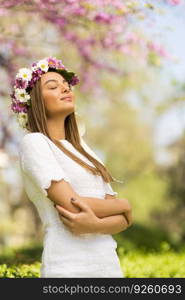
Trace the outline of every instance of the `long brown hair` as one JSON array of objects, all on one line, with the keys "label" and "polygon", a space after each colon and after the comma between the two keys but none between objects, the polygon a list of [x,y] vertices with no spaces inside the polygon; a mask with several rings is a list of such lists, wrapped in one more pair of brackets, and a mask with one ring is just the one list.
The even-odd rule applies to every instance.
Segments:
[{"label": "long brown hair", "polygon": [[80,137],[76,120],[75,113],[73,112],[66,117],[64,125],[65,127],[65,135],[67,140],[82,154],[90,161],[92,162],[95,167],[91,166],[79,158],[74,154],[64,147],[57,139],[53,139],[49,134],[47,126],[47,120],[46,113],[41,91],[41,83],[40,78],[35,84],[30,93],[31,101],[31,105],[28,109],[28,124],[27,129],[31,132],[39,132],[45,135],[61,150],[72,159],[80,165],[91,172],[93,174],[102,176],[103,180],[106,182],[114,181],[114,178],[110,174],[104,165],[102,164],[89,154],[84,149],[80,143]]}]

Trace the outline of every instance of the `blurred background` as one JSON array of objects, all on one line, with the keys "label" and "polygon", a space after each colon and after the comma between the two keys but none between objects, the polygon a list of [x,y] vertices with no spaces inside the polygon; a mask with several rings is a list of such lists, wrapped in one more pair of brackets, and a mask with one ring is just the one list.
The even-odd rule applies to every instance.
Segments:
[{"label": "blurred background", "polygon": [[117,251],[126,277],[185,277],[185,100],[185,58],[185,41],[183,37],[185,24],[185,2],[181,0],[145,1],[98,0],[94,1],[70,0],[59,1],[55,0],[35,0],[29,1],[9,0],[0,2],[0,83],[0,261],[0,277],[38,277],[42,247],[43,230],[37,211],[25,193],[20,172],[18,157],[19,142],[25,133],[19,126],[10,107],[11,86],[18,69],[24,67],[30,67],[33,62],[50,55],[62,60],[66,67],[79,75],[80,83],[74,90],[77,108],[77,120],[84,139],[104,162],[114,178],[121,182],[112,183],[113,189],[118,192],[118,198],[129,198],[133,211],[134,223],[129,229],[114,236],[118,243]]}]

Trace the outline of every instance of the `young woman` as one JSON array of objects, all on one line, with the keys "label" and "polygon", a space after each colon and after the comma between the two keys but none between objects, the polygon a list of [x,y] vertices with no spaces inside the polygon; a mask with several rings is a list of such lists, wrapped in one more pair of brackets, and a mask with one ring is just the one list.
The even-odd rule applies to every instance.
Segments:
[{"label": "young woman", "polygon": [[86,277],[124,277],[116,251],[117,244],[111,235],[127,229],[132,224],[131,207],[127,199],[118,199],[109,182],[113,179],[102,162],[88,146],[79,134],[75,114],[75,97],[71,87],[79,82],[78,77],[66,69],[60,60],[50,57],[42,60],[37,63],[32,64],[32,69],[22,68],[16,76],[14,90],[12,94],[12,110],[16,113],[19,124],[28,131],[21,140],[19,150],[20,166],[25,190],[29,198],[33,202],[37,209],[44,227],[44,238],[40,277]]}]

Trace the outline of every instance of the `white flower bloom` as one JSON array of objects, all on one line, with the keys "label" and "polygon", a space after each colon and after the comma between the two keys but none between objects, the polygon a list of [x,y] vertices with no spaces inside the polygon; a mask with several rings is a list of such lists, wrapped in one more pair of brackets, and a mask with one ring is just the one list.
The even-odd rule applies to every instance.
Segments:
[{"label": "white flower bloom", "polygon": [[20,112],[19,114],[18,112],[17,119],[17,120],[19,124],[22,128],[26,128],[26,124],[28,120],[28,117],[26,113],[22,112]]},{"label": "white flower bloom", "polygon": [[48,61],[45,59],[41,60],[37,63],[37,69],[38,67],[42,69],[40,70],[44,70],[42,71],[47,72],[49,67],[48,65]]},{"label": "white flower bloom", "polygon": [[27,93],[25,89],[21,89],[17,88],[15,90],[15,95],[16,99],[22,102],[28,102],[26,101],[30,99],[30,95]]},{"label": "white flower bloom", "polygon": [[21,68],[16,76],[16,78],[21,78],[26,81],[30,81],[32,77],[32,71],[30,69],[26,68]]}]

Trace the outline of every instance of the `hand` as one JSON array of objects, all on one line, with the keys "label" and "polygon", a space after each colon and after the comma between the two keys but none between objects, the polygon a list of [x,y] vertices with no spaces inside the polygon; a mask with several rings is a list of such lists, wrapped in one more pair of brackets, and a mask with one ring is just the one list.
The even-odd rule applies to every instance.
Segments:
[{"label": "hand", "polygon": [[[127,199],[123,199],[124,202],[126,200],[128,202],[129,206],[129,210],[123,213],[124,216],[126,220],[128,225],[127,226],[125,229],[131,226],[133,223],[132,211],[131,206]],[[114,198],[115,200],[116,196],[114,195],[113,195],[106,194],[105,197],[105,199],[112,199]]]},{"label": "hand", "polygon": [[128,225],[127,228],[131,226],[133,222],[132,212],[130,211],[126,212],[123,213],[123,214],[126,220]]},{"label": "hand", "polygon": [[71,202],[82,210],[78,213],[73,213],[65,209],[61,206],[60,205],[56,205],[56,207],[59,213],[60,218],[64,225],[74,234],[78,235],[86,233],[92,233],[96,232],[97,234],[98,230],[99,218],[95,215],[91,208],[85,203],[79,200],[75,199],[76,200]]}]

